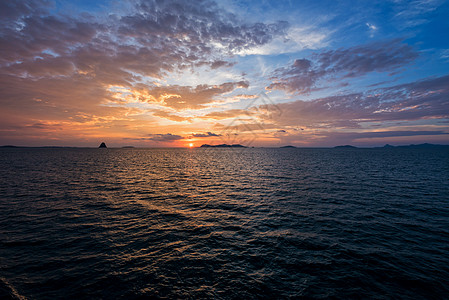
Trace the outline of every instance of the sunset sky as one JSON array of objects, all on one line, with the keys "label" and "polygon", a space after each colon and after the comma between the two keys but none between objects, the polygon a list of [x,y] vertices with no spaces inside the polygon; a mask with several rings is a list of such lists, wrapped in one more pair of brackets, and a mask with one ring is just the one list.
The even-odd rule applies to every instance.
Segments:
[{"label": "sunset sky", "polygon": [[429,143],[449,144],[449,1],[428,0],[406,1],[232,1],[92,1],[0,0],[0,145],[37,146],[82,146],[97,147],[103,140],[110,147],[133,145],[139,147],[185,147],[205,144],[239,143],[252,146],[274,146],[293,145],[301,147],[342,145],[371,146]]}]

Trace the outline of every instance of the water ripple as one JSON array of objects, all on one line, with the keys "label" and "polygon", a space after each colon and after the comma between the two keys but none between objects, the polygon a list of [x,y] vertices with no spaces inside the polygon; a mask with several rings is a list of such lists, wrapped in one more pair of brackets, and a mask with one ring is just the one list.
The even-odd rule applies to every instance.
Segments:
[{"label": "water ripple", "polygon": [[229,149],[0,149],[0,299],[22,299],[77,298],[81,299],[192,298],[240,299],[271,298],[309,298],[444,299],[449,293],[449,198],[449,153],[439,150],[390,150],[357,149],[351,151],[328,149],[244,149],[240,151]]}]

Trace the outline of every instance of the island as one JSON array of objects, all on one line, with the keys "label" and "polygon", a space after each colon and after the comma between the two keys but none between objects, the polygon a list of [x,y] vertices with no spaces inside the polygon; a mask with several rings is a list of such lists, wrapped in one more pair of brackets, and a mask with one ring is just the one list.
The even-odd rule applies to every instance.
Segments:
[{"label": "island", "polygon": [[100,148],[107,148],[106,144],[103,142],[102,142],[99,147]]},{"label": "island", "polygon": [[246,148],[248,147],[238,144],[224,144],[214,145],[204,144],[199,147],[204,148]]},{"label": "island", "polygon": [[357,149],[357,147],[350,145],[340,145],[342,146],[337,146],[333,148],[335,149]]},{"label": "island", "polygon": [[445,149],[449,148],[449,145],[433,144],[428,143],[424,143],[422,144],[416,144],[404,145],[394,146],[387,144],[382,147],[378,147],[376,148],[389,149],[434,149]]},{"label": "island", "polygon": [[281,148],[298,148],[296,147],[291,145],[288,145],[280,147]]}]

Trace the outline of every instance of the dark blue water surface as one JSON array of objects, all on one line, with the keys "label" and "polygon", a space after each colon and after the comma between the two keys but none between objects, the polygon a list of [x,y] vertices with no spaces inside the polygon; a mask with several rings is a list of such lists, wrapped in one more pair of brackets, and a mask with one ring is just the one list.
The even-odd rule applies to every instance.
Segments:
[{"label": "dark blue water surface", "polygon": [[447,299],[449,294],[449,151],[439,149],[206,149],[21,149],[0,149],[0,297],[39,299],[73,298],[80,299],[188,298],[244,299],[273,298]]}]

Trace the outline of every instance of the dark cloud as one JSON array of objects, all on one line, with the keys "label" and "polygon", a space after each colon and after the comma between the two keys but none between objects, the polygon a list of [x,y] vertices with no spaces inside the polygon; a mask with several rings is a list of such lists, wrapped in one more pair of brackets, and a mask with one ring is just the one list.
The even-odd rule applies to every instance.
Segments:
[{"label": "dark cloud", "polygon": [[[181,69],[189,66],[207,64],[214,68],[232,65],[219,57],[234,51],[270,42],[275,34],[283,34],[288,25],[285,21],[272,24],[246,24],[233,15],[220,9],[215,2],[199,0],[197,1],[136,1],[130,14],[119,17],[113,14],[100,23],[87,15],[75,16],[62,16],[50,14],[50,6],[48,1],[3,1],[0,5],[2,28],[0,32],[0,41],[3,46],[0,51],[2,64],[13,64],[17,61],[24,62],[42,55],[43,51],[50,51],[74,63],[84,64],[82,58],[90,60],[101,52],[103,58],[87,65],[96,66],[111,62],[116,64],[117,68],[149,75],[161,74],[165,71],[171,71],[174,66]],[[223,53],[221,49],[227,49],[228,53]],[[107,56],[111,61],[104,60]],[[213,45],[220,45],[219,49]],[[214,60],[209,59],[216,56]]]},{"label": "dark cloud", "polygon": [[213,132],[208,132],[206,133],[202,133],[192,134],[193,137],[216,137],[221,136],[221,134],[211,133]]},{"label": "dark cloud", "polygon": [[139,42],[145,42],[153,40],[156,35],[164,35],[164,41],[182,41],[182,46],[189,50],[210,47],[211,42],[219,43],[230,51],[240,50],[267,43],[271,41],[274,35],[284,33],[288,26],[287,22],[279,22],[271,24],[258,23],[252,24],[246,24],[237,19],[235,15],[224,11],[214,2],[206,0],[180,1],[140,1],[136,4],[137,10],[136,14],[128,16],[122,18],[119,30],[123,35],[136,37]]},{"label": "dark cloud", "polygon": [[315,89],[319,89],[319,82],[324,79],[334,78],[337,74],[342,78],[359,77],[371,72],[392,72],[416,59],[418,55],[411,46],[401,43],[399,39],[394,41],[380,42],[367,45],[354,47],[346,49],[331,50],[322,52],[312,55],[311,59],[296,59],[291,66],[276,69],[271,79],[274,82],[268,86],[268,89],[278,89],[287,91],[293,93],[308,93]]},{"label": "dark cloud", "polygon": [[150,136],[148,139],[148,140],[160,142],[170,142],[183,139],[185,138],[179,135],[176,135],[169,133],[166,134],[150,134]]},{"label": "dark cloud", "polygon": [[233,65],[234,64],[226,61],[221,60],[217,60],[211,63],[211,68],[214,69],[215,69],[226,66],[229,67]]}]

